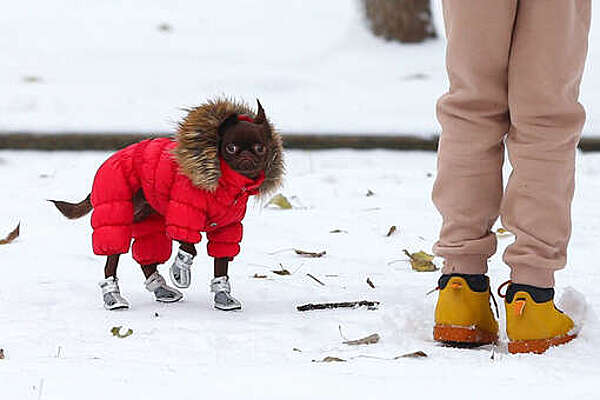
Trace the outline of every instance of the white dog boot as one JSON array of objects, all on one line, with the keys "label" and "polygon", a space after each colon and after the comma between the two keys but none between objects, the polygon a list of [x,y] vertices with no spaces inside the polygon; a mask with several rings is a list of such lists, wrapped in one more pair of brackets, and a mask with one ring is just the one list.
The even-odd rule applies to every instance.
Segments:
[{"label": "white dog boot", "polygon": [[129,308],[129,303],[122,297],[120,293],[120,289],[118,285],[118,279],[115,277],[109,277],[99,282],[100,287],[102,292],[103,300],[105,309],[110,310],[114,310],[125,309]]},{"label": "white dog boot", "polygon": [[180,301],[183,297],[182,293],[178,291],[178,290],[167,285],[165,280],[157,271],[145,280],[145,285],[146,289],[154,294],[156,301],[170,303]]},{"label": "white dog boot", "polygon": [[184,289],[189,287],[191,283],[191,268],[193,261],[194,256],[186,252],[181,249],[179,249],[178,253],[174,261],[169,270],[171,280],[176,287]]},{"label": "white dog boot", "polygon": [[211,282],[211,292],[215,293],[214,301],[214,305],[217,309],[225,311],[240,310],[241,308],[241,303],[230,294],[231,290],[229,279],[226,275],[222,277],[214,278]]}]

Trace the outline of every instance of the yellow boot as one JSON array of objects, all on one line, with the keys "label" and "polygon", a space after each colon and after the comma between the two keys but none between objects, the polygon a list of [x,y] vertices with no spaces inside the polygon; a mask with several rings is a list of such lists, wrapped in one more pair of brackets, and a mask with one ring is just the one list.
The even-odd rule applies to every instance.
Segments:
[{"label": "yellow boot", "polygon": [[498,338],[498,324],[492,312],[490,301],[489,277],[482,275],[472,275],[453,274],[449,275],[442,275],[438,283],[439,295],[435,313],[434,340],[453,345],[482,345],[496,342]]},{"label": "yellow boot", "polygon": [[505,301],[507,333],[509,340],[508,349],[510,353],[542,353],[552,346],[557,346],[568,342],[577,336],[574,332],[574,324],[571,318],[556,308],[553,300],[554,292],[552,288],[547,289],[526,285],[511,283],[507,290]]}]

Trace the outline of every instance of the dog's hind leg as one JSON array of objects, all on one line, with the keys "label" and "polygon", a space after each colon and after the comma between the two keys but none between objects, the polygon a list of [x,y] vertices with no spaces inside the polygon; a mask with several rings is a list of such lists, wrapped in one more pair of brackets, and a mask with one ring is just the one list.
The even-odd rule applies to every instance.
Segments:
[{"label": "dog's hind leg", "polygon": [[148,265],[141,265],[141,268],[146,278],[145,285],[146,289],[154,294],[156,301],[168,303],[176,302],[182,299],[183,295],[180,291],[168,285],[162,275],[159,274],[157,270],[157,264],[152,264]]},{"label": "dog's hind leg", "polygon": [[120,255],[116,254],[117,255],[111,255],[107,257],[105,268],[105,279],[98,283],[101,289],[104,305],[107,310],[112,310],[125,309],[129,307],[129,303],[121,295],[116,274]]},{"label": "dog's hind leg", "polygon": [[107,258],[104,271],[105,275],[105,278],[114,277],[116,278],[117,271],[120,254],[115,254],[117,255],[111,255],[107,256]]}]

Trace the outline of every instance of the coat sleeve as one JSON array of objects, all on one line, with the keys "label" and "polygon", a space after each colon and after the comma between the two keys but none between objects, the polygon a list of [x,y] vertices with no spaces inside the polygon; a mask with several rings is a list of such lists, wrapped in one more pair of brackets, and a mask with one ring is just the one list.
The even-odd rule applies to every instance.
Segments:
[{"label": "coat sleeve", "polygon": [[194,188],[188,180],[177,176],[171,190],[171,194],[166,215],[166,231],[168,236],[173,240],[191,243],[196,243],[200,242],[202,237],[200,231],[204,228],[206,219],[206,200],[199,191]]},{"label": "coat sleeve", "polygon": [[239,243],[241,242],[243,234],[243,227],[240,221],[231,224],[207,233],[207,235],[209,242],[207,246],[207,251],[210,256],[216,258],[227,258],[231,261],[234,257],[238,255],[240,251],[240,247]]}]

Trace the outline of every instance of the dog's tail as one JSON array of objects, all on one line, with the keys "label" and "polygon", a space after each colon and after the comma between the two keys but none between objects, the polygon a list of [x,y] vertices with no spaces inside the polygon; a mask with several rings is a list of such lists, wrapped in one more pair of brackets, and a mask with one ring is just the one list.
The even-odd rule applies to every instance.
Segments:
[{"label": "dog's tail", "polygon": [[63,201],[54,200],[50,200],[63,215],[70,219],[77,219],[82,217],[88,214],[93,208],[91,202],[90,198],[91,194],[82,201],[78,203],[71,203]]}]

